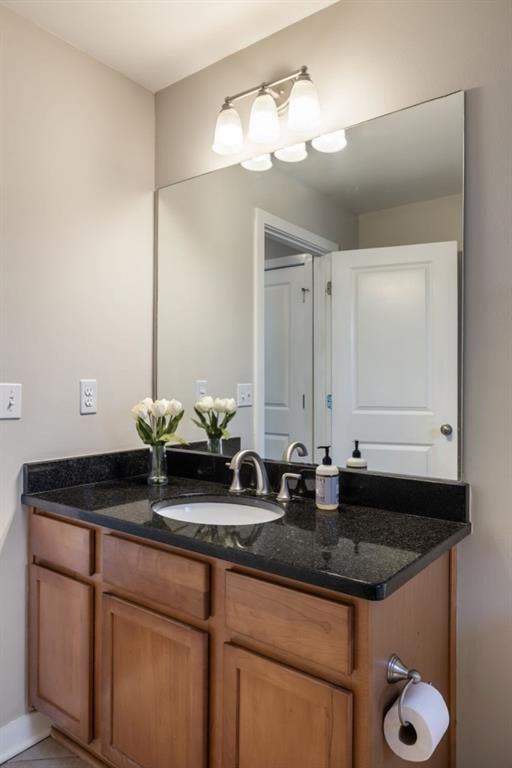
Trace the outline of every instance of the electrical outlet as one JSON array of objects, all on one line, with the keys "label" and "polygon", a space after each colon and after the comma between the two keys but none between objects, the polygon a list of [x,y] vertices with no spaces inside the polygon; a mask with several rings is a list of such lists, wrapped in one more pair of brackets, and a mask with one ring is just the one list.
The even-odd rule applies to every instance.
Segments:
[{"label": "electrical outlet", "polygon": [[249,407],[253,405],[253,390],[252,383],[237,383],[237,407]]},{"label": "electrical outlet", "polygon": [[208,381],[206,380],[195,380],[195,395],[196,401],[207,395]]},{"label": "electrical outlet", "polygon": [[97,411],[97,381],[90,379],[82,379],[80,382],[80,414],[83,415],[95,414]]},{"label": "electrical outlet", "polygon": [[0,419],[21,419],[22,390],[22,385],[17,383],[2,383],[0,386]]}]

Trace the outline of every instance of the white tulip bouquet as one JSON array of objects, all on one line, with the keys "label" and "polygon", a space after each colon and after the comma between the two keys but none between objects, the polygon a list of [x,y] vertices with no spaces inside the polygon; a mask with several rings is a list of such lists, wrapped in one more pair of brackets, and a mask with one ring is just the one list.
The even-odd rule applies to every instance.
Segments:
[{"label": "white tulip bouquet", "polygon": [[164,445],[169,442],[187,443],[175,433],[184,413],[183,405],[175,399],[169,400],[163,399],[154,401],[147,397],[132,408],[132,413],[136,422],[136,428],[139,436],[145,444],[153,446]]},{"label": "white tulip bouquet", "polygon": [[213,398],[210,396],[205,396],[195,403],[194,410],[199,419],[192,419],[194,424],[205,431],[209,439],[214,440],[227,439],[231,436],[227,429],[227,426],[236,414],[236,401],[232,398]]}]

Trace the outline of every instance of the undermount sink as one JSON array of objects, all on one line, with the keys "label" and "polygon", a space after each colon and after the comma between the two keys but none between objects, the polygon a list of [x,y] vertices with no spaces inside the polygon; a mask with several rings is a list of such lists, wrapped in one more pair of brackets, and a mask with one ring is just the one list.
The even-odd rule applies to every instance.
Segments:
[{"label": "undermount sink", "polygon": [[235,526],[253,525],[276,521],[285,515],[282,508],[275,504],[261,500],[230,498],[203,497],[196,499],[177,499],[158,502],[153,505],[153,509],[157,514],[170,519],[187,523],[204,525]]}]

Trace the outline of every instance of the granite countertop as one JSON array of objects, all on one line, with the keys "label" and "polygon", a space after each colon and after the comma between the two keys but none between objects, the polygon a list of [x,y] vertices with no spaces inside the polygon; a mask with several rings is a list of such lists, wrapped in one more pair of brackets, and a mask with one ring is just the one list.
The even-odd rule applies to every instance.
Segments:
[{"label": "granite countertop", "polygon": [[[442,554],[471,533],[471,524],[414,514],[414,502],[410,514],[342,503],[337,513],[318,511],[312,499],[298,497],[286,504],[284,517],[274,522],[245,526],[202,526],[174,521],[156,514],[151,507],[154,502],[184,496],[230,496],[225,485],[200,479],[173,476],[164,488],[149,487],[144,476],[135,476],[40,492],[24,493],[22,503],[50,512],[206,555],[218,557],[231,562],[371,600],[384,599]],[[256,498],[252,492],[246,491],[242,496]],[[275,494],[267,499],[275,501]]]}]

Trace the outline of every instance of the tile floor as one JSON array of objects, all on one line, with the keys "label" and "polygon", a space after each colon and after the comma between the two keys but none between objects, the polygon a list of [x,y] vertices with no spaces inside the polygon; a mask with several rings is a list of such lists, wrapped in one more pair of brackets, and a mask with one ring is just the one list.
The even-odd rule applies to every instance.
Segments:
[{"label": "tile floor", "polygon": [[67,749],[52,738],[50,737],[12,758],[4,764],[2,768],[87,768],[85,763],[80,759],[75,756]]}]

